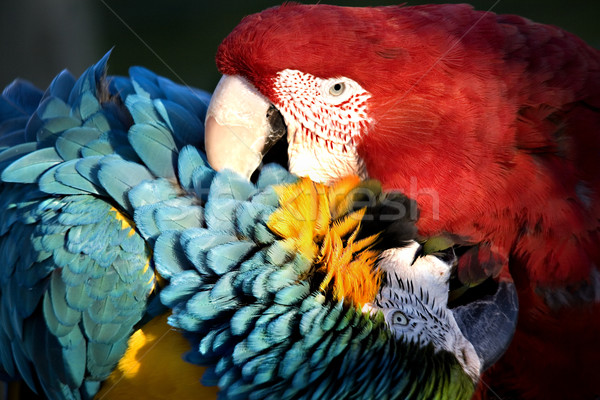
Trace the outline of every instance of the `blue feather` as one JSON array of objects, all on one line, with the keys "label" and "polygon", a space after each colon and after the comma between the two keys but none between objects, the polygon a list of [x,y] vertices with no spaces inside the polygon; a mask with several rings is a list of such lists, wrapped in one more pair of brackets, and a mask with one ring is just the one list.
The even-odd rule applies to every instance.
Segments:
[{"label": "blue feather", "polygon": [[141,70],[145,68],[139,67],[133,67],[129,69],[129,71],[131,76],[132,82],[136,92],[140,95],[149,98],[157,98],[161,97],[162,93],[160,89],[157,85],[155,81],[155,75],[149,79],[145,76],[143,76],[136,72],[132,73],[132,70],[136,69]]},{"label": "blue feather", "polygon": [[79,273],[75,273],[72,268],[62,268],[62,278],[64,282],[67,286],[66,292],[68,293],[69,290],[74,287],[78,287],[87,281],[88,277],[87,275]]},{"label": "blue feather", "polygon": [[63,70],[54,78],[44,96],[44,97],[48,97],[52,96],[60,99],[64,102],[68,101],[69,94],[70,94],[76,81],[75,77],[67,70]]},{"label": "blue feather", "polygon": [[270,231],[264,221],[268,219],[271,214],[275,211],[275,207],[274,207],[260,203],[250,203],[244,202],[237,208],[236,217],[236,224],[240,233],[258,243],[263,244],[271,243],[275,240],[275,236]]},{"label": "blue feather", "polygon": [[212,199],[206,204],[205,211],[205,219],[207,228],[211,230],[218,230],[232,234],[236,234],[236,224],[235,217],[237,208],[242,204],[239,200],[227,199]]},{"label": "blue feather", "polygon": [[196,272],[189,270],[191,271],[184,271],[176,275],[169,283],[169,285],[160,292],[161,303],[171,307],[180,302],[185,301],[195,294],[198,290],[198,286],[203,282]]},{"label": "blue feather", "polygon": [[228,395],[231,399],[248,399],[248,395],[254,391],[254,385],[250,384],[251,383],[246,383],[238,379],[238,380],[234,382],[229,386],[227,391]]},{"label": "blue feather", "polygon": [[19,372],[20,376],[27,384],[31,388],[35,388],[35,381],[29,358],[28,356],[24,354],[24,350],[19,342],[14,341],[8,346],[12,351],[12,355],[14,359],[15,364]]},{"label": "blue feather", "polygon": [[97,113],[90,115],[84,122],[82,126],[84,127],[98,130],[102,132],[109,132],[112,128],[118,129],[122,128],[122,124],[113,116],[109,114],[102,112],[97,112]]},{"label": "blue feather", "polygon": [[143,181],[154,179],[149,171],[141,165],[125,161],[119,158],[113,157],[105,157],[101,162],[97,176],[100,184],[114,200],[118,202],[122,207],[132,213],[133,210],[127,197],[127,192],[132,188]]},{"label": "blue feather", "polygon": [[[99,102],[95,95],[90,92],[84,92],[79,98],[76,107],[82,120],[84,121],[101,110]],[[105,130],[109,128],[107,125]]]},{"label": "blue feather", "polygon": [[137,212],[138,208],[148,205],[154,205],[154,204],[178,197],[179,194],[175,185],[172,184],[169,180],[162,178],[150,181],[146,181],[141,183],[132,189],[129,193],[129,198],[130,202],[136,211]]},{"label": "blue feather", "polygon": [[98,195],[105,192],[101,188],[95,185],[81,175],[76,169],[77,163],[81,160],[71,160],[61,164],[57,168],[55,174],[56,182],[71,188],[79,190],[80,193],[90,194],[94,194]]},{"label": "blue feather", "polygon": [[83,311],[89,308],[93,304],[94,300],[88,293],[88,290],[85,282],[77,286],[69,287],[66,293],[66,300],[69,306],[78,311]]},{"label": "blue feather", "polygon": [[[98,325],[113,323],[117,322],[119,315],[120,310],[116,308],[114,304],[107,298],[105,298],[100,301],[94,302],[90,308],[86,312],[86,316],[95,324],[100,324]],[[112,295],[112,293],[107,293],[107,295]]]},{"label": "blue feather", "polygon": [[113,144],[109,141],[103,138],[99,139],[88,142],[85,146],[81,148],[81,157],[88,158],[98,156],[115,156],[113,157],[121,156],[122,159],[126,157],[122,157]]},{"label": "blue feather", "polygon": [[61,276],[61,270],[57,270],[52,273],[50,281],[50,287],[45,298],[49,299],[54,314],[59,323],[65,326],[71,327],[75,326],[81,319],[81,313],[76,310],[71,309],[66,301],[66,288]]},{"label": "blue feather", "polygon": [[154,213],[157,208],[160,207],[160,203],[155,203],[155,204],[143,206],[138,207],[134,205],[135,208],[134,219],[137,229],[145,240],[149,241],[150,244],[154,245],[156,239],[161,233],[157,225],[154,217]]},{"label": "blue feather", "polygon": [[259,175],[256,186],[261,189],[266,189],[270,186],[286,184],[292,183],[296,182],[298,178],[288,172],[285,168],[278,164],[271,163],[263,166]]},{"label": "blue feather", "polygon": [[76,162],[75,167],[76,171],[83,177],[91,183],[98,187],[102,187],[98,178],[98,172],[100,168],[100,163],[104,156],[98,155],[96,156],[88,156]]},{"label": "blue feather", "polygon": [[121,340],[131,333],[133,324],[139,320],[139,317],[131,318],[118,323],[107,323],[99,324],[94,321],[87,312],[83,312],[82,317],[83,325],[86,336],[93,342],[106,344],[110,344]]},{"label": "blue feather", "polygon": [[256,321],[264,310],[266,306],[260,305],[251,305],[242,307],[232,316],[230,322],[232,335],[241,336],[246,334],[254,325]]},{"label": "blue feather", "polygon": [[238,271],[234,271],[226,274],[219,279],[212,288],[209,293],[210,302],[224,309],[237,308],[240,304],[235,288],[232,284]]},{"label": "blue feather", "polygon": [[174,140],[170,132],[158,122],[153,122],[145,124],[137,124],[131,127],[129,134],[129,140],[138,155],[146,165],[151,172],[156,176],[170,179],[175,178],[175,168],[174,164],[177,158],[177,148]]},{"label": "blue feather", "polygon": [[97,83],[105,73],[107,62],[111,52],[109,51],[95,64],[86,70],[76,82],[73,87],[69,95],[68,102],[70,104],[76,104],[78,98],[85,92],[91,92],[95,93]]},{"label": "blue feather", "polygon": [[[4,331],[0,329],[0,366],[6,374],[10,377],[15,376],[16,368],[12,356],[11,341]],[[0,309],[0,316],[2,316],[7,312]]]},{"label": "blue feather", "polygon": [[197,117],[200,121],[204,121],[207,108],[210,102],[211,94],[204,91],[186,86],[179,85],[166,78],[158,76],[157,79],[157,83],[167,99],[186,108],[188,112]]},{"label": "blue feather", "polygon": [[169,128],[172,133],[174,138],[180,147],[189,144],[196,146],[202,146],[204,142],[204,128],[203,124],[196,116],[192,114],[179,104],[166,100],[160,100],[156,99],[153,103],[156,109]]},{"label": "blue feather", "polygon": [[51,97],[42,101],[37,110],[36,109],[36,113],[42,121],[50,121],[57,118],[65,118],[71,116],[71,106],[67,103],[58,98]]},{"label": "blue feather", "polygon": [[53,335],[58,336],[65,336],[75,328],[74,325],[66,325],[61,323],[56,316],[56,314],[53,309],[49,295],[45,295],[43,301],[43,306],[44,320],[46,324],[48,329]]},{"label": "blue feather", "polygon": [[[126,252],[134,254],[137,257],[145,257],[147,250],[145,241],[138,235],[132,234],[130,236],[130,232],[126,230],[121,230],[125,235],[125,239],[119,243],[120,247]],[[125,257],[122,254],[121,257]]]},{"label": "blue feather", "polygon": [[[221,333],[229,331],[224,327],[215,327],[215,329],[208,331],[200,340],[200,342],[197,346],[199,353],[203,355],[207,355],[215,353],[215,340]],[[188,353],[185,358],[188,361],[194,363],[202,363],[205,358],[196,353]]]},{"label": "blue feather", "polygon": [[211,300],[209,292],[202,291],[196,294],[188,301],[186,305],[188,313],[193,317],[197,318],[201,320],[206,320],[213,319],[224,311],[221,304],[218,308]]},{"label": "blue feather", "polygon": [[[15,279],[15,285],[18,287],[16,293],[20,295],[21,301],[16,306],[16,311],[20,316],[22,318],[30,317],[35,311],[47,287],[47,282],[41,279],[29,285],[22,284],[19,280]],[[33,270],[38,268],[41,264],[37,264],[33,267],[28,270]],[[47,274],[42,273],[41,276],[47,276]],[[31,282],[23,282],[27,284]]]},{"label": "blue feather", "polygon": [[210,192],[209,188],[210,188],[213,180],[217,173],[211,168],[205,165],[199,165],[193,170],[192,175],[192,183],[196,196],[206,203]]},{"label": "blue feather", "polygon": [[181,234],[175,231],[169,231],[159,236],[155,243],[154,252],[154,258],[156,269],[160,276],[166,279],[170,279],[174,275],[187,269],[188,262],[179,239]]},{"label": "blue feather", "polygon": [[274,300],[276,304],[291,306],[295,304],[299,303],[304,299],[310,294],[310,286],[307,281],[302,281],[295,285],[291,285],[283,288],[276,292]]},{"label": "blue feather", "polygon": [[224,389],[228,387],[239,379],[238,375],[232,365],[231,361],[227,357],[222,357],[217,363],[216,370],[221,376],[218,383],[220,390]]},{"label": "blue feather", "polygon": [[0,171],[4,170],[9,164],[26,154],[29,154],[37,149],[37,144],[33,142],[26,143],[20,144],[0,152]]},{"label": "blue feather", "polygon": [[80,126],[80,121],[74,118],[67,116],[63,117],[57,117],[52,119],[46,120],[41,128],[36,133],[36,139],[40,147],[46,147],[53,146],[58,137],[66,130]]},{"label": "blue feather", "polygon": [[[183,230],[189,228],[202,226],[203,220],[203,210],[201,207],[197,206],[181,204],[175,204],[182,201],[178,199],[161,204],[163,205],[155,210],[155,220],[160,231],[173,230]],[[172,204],[176,206],[171,206]]]},{"label": "blue feather", "polygon": [[326,362],[326,358],[328,355],[328,351],[334,335],[328,334],[323,336],[321,341],[315,347],[311,349],[310,357],[308,357],[309,365],[313,366],[317,366],[321,364]]},{"label": "blue feather", "polygon": [[[42,91],[41,91],[28,81],[20,79],[16,79],[3,90],[0,102],[0,120],[4,120],[10,118],[10,116],[31,115],[38,105],[43,95]],[[14,112],[6,112],[6,106],[1,105],[3,100],[10,105]]]},{"label": "blue feather", "polygon": [[184,146],[179,153],[177,166],[179,183],[185,190],[190,191],[193,189],[193,173],[196,168],[200,166],[206,167],[208,164],[205,155],[192,146]]},{"label": "blue feather", "polygon": [[56,177],[58,169],[64,165],[62,164],[58,164],[48,170],[43,174],[41,176],[38,181],[39,187],[41,191],[51,194],[58,194],[69,195],[86,194],[86,192],[82,190],[65,185],[57,180]]},{"label": "blue feather", "polygon": [[29,119],[28,115],[27,117],[16,117],[9,119],[4,120],[0,120],[0,143],[2,147],[6,147],[25,142],[25,127]]},{"label": "blue feather", "polygon": [[276,380],[276,375],[279,364],[279,360],[280,354],[275,351],[264,354],[258,355],[255,359],[258,365],[257,366],[256,374],[253,378],[253,384],[260,385],[266,383],[270,381]]},{"label": "blue feather", "polygon": [[280,365],[279,375],[284,379],[288,379],[297,373],[301,368],[302,364],[304,364],[309,355],[309,349],[307,349],[302,341],[297,341],[288,349],[282,357]]},{"label": "blue feather", "polygon": [[[260,263],[250,263],[254,265],[250,270],[242,272],[237,276],[241,279],[241,286],[245,294],[253,296],[260,302],[265,302],[273,296],[268,290],[267,283],[272,270],[272,269],[261,265]],[[250,264],[247,260],[244,264]]]},{"label": "blue feather", "polygon": [[[255,353],[259,353],[271,347],[273,344],[272,338],[269,337],[265,326],[256,326],[248,336],[245,341],[248,348],[250,352]],[[236,357],[236,353],[234,350],[234,357]],[[235,364],[240,364],[237,360]],[[236,348],[237,351],[237,345]]]},{"label": "blue feather", "polygon": [[55,145],[57,153],[65,160],[69,160],[81,157],[81,148],[91,141],[99,138],[101,134],[100,130],[84,127],[77,127],[65,131],[57,140]]},{"label": "blue feather", "polygon": [[34,183],[47,170],[51,167],[63,161],[62,159],[53,148],[45,148],[26,155],[15,161],[6,168],[4,170],[1,176],[3,181],[7,182],[28,183]]},{"label": "blue feather", "polygon": [[143,124],[157,122],[161,121],[160,117],[156,111],[152,102],[149,98],[139,95],[131,95],[127,97],[125,103],[127,108],[131,114],[133,119],[136,124]]},{"label": "blue feather", "polygon": [[181,244],[183,247],[184,255],[201,274],[212,274],[211,268],[209,269],[206,258],[207,256],[207,252],[214,247],[228,243],[237,242],[237,237],[219,232],[214,233],[205,229],[196,229],[192,228],[185,231],[181,237]]},{"label": "blue feather", "polygon": [[[201,320],[191,313],[187,312],[183,313],[178,313],[169,317],[169,323],[172,325],[189,332],[195,332],[199,330],[201,326]],[[172,311],[178,311],[179,306],[176,306]]]},{"label": "blue feather", "polygon": [[241,201],[246,200],[251,196],[257,192],[257,190],[254,185],[241,176],[229,170],[225,170],[217,175],[212,182],[210,188],[209,201],[237,200]]},{"label": "blue feather", "polygon": [[37,112],[30,117],[25,128],[25,142],[35,142],[37,139],[37,132],[44,126],[44,121],[40,117]]},{"label": "blue feather", "polygon": [[63,362],[58,364],[55,370],[61,378],[62,382],[71,387],[79,387],[82,383],[84,375],[86,371],[86,341],[79,329],[77,328],[71,330],[69,334],[57,338],[59,346],[52,346],[48,349],[51,351],[57,348],[56,355],[60,355],[59,360],[62,358]]},{"label": "blue feather", "polygon": [[110,93],[117,95],[122,99],[127,99],[131,94],[135,94],[135,90],[133,86],[129,77],[117,76],[108,76],[108,81]]},{"label": "blue feather", "polygon": [[91,375],[95,377],[95,379],[102,380],[107,379],[114,366],[120,359],[127,348],[127,339],[126,337],[112,344],[97,343],[93,342],[88,344],[88,362],[87,367]]}]

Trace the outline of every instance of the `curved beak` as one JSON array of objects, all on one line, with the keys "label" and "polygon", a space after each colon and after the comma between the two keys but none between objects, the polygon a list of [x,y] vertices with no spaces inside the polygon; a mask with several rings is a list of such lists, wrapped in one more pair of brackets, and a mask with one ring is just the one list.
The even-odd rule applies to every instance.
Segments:
[{"label": "curved beak", "polygon": [[217,86],[211,100],[207,113],[205,127],[205,145],[208,161],[215,170],[230,169],[248,178],[260,166],[263,156],[275,142],[286,134],[286,126],[280,113],[255,87],[242,77],[224,75]]},{"label": "curved beak", "polygon": [[473,346],[481,362],[481,373],[489,368],[504,354],[512,339],[516,328],[518,313],[518,299],[515,285],[510,278],[501,277],[497,283],[490,279],[489,283],[497,286],[495,292],[478,298],[466,304],[451,309],[458,326],[463,334]]}]

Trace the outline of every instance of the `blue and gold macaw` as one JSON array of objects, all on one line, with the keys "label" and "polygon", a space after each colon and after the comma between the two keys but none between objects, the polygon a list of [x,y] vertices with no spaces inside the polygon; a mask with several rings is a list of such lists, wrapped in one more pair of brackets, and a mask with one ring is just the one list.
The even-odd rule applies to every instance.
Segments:
[{"label": "blue and gold macaw", "polygon": [[295,177],[278,165],[266,165],[254,183],[230,171],[217,172],[208,165],[203,149],[204,118],[210,94],[176,84],[141,67],[130,68],[128,77],[106,76],[107,55],[76,80],[67,70],[58,75],[44,93],[23,80],[7,86],[0,98],[0,207],[0,255],[0,377],[8,381],[21,380],[34,392],[49,399],[207,399],[270,399],[469,398],[480,374],[506,346],[480,344],[478,330],[493,329],[510,336],[514,292],[502,285],[482,300],[449,308],[448,297],[453,263],[423,250],[429,246],[415,242],[415,213],[404,212],[415,205],[401,194],[384,194],[377,182],[348,177],[328,186]]}]

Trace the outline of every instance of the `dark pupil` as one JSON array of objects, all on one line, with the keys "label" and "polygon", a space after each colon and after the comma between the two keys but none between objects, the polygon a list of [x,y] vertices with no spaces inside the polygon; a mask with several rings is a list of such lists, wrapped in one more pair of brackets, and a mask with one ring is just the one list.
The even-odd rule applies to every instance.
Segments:
[{"label": "dark pupil", "polygon": [[336,92],[341,90],[341,85],[342,84],[338,83],[334,85],[334,89]]}]

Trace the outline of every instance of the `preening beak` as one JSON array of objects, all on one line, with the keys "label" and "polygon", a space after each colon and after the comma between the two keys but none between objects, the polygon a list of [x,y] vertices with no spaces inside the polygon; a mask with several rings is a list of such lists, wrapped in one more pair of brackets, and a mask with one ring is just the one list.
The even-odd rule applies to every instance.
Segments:
[{"label": "preening beak", "polygon": [[263,156],[270,147],[286,133],[286,128],[280,113],[255,87],[242,77],[224,75],[220,81],[212,97],[207,113],[205,128],[205,144],[208,160],[212,167],[217,170],[228,168],[248,178],[259,166]]},{"label": "preening beak", "polygon": [[473,346],[482,363],[481,371],[483,372],[495,363],[505,352],[513,337],[516,328],[518,313],[518,298],[514,283],[510,280],[502,278],[498,283],[495,293],[487,295],[466,304],[452,309],[456,321],[463,334]]}]

